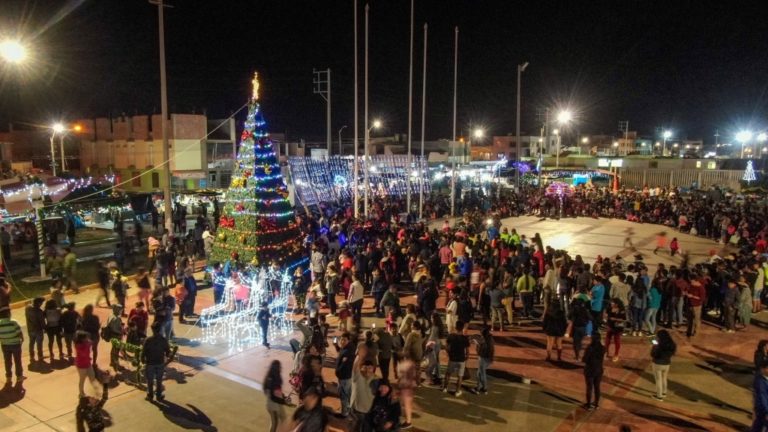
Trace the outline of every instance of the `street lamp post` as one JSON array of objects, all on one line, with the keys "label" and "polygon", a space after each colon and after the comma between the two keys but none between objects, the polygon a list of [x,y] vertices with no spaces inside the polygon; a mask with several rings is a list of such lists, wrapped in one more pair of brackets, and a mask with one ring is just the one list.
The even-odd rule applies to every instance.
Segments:
[{"label": "street lamp post", "polygon": [[377,120],[374,120],[370,128],[365,129],[365,155],[364,157],[365,163],[363,164],[364,168],[364,182],[365,186],[364,195],[364,217],[367,219],[369,215],[369,199],[370,181],[369,177],[370,163],[369,147],[370,135],[371,130],[381,128],[381,121]]},{"label": "street lamp post", "polygon": [[38,243],[38,256],[40,268],[40,275],[41,279],[46,278],[46,267],[44,253],[45,247],[42,220],[42,213],[41,211],[44,205],[42,191],[39,185],[34,185],[30,190],[30,200],[35,212],[35,225]]},{"label": "street lamp post", "polygon": [[[562,127],[566,125],[571,121],[573,117],[571,112],[567,110],[563,110],[558,114],[557,119],[558,124]],[[556,150],[556,168],[559,168],[559,159],[561,140],[561,133],[556,133],[557,137]]]},{"label": "street lamp post", "polygon": [[[52,173],[53,177],[57,175],[57,172],[55,156],[55,146],[54,142],[56,134],[64,135],[63,134],[65,130],[64,126],[60,123],[56,123],[51,126],[52,133],[50,139],[51,163]],[[63,146],[63,141],[60,137],[61,148],[62,166],[63,168],[63,159],[64,155]]]},{"label": "street lamp post", "polygon": [[338,133],[339,153],[340,157],[343,153],[342,148],[342,131],[349,126],[345,125],[339,129]]}]

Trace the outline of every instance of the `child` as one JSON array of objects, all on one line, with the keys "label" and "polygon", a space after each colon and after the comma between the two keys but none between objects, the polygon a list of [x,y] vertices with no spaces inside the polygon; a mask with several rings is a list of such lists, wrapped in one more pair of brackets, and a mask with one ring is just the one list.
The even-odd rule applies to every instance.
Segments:
[{"label": "child", "polygon": [[339,332],[343,332],[347,331],[348,325],[348,321],[351,317],[351,312],[348,305],[347,301],[342,301],[337,312],[338,312],[339,326],[338,328]]},{"label": "child", "polygon": [[136,303],[135,308],[131,310],[128,317],[128,321],[129,325],[135,324],[139,339],[142,340],[146,337],[147,333],[148,319],[149,315],[144,306],[144,302],[140,301]]},{"label": "child", "polygon": [[105,427],[104,416],[102,413],[102,409],[108,398],[108,385],[111,379],[110,375],[106,373],[102,376],[103,389],[101,399],[88,396],[81,396],[76,411],[77,431],[85,430],[94,431],[103,431]]},{"label": "child", "polygon": [[671,256],[673,256],[678,253],[679,249],[679,244],[678,240],[675,236],[670,243],[670,252]]},{"label": "child", "polygon": [[268,302],[264,301],[261,304],[257,317],[260,326],[262,338],[262,345],[269,349],[270,345],[267,340],[269,321],[272,315],[269,310]]},{"label": "child", "polygon": [[305,306],[306,311],[309,318],[315,318],[319,312],[320,306],[318,301],[317,296],[314,290],[310,290],[307,295],[306,301],[304,306]]},{"label": "child", "polygon": [[55,300],[57,305],[61,308],[66,304],[63,293],[63,285],[61,279],[54,278],[52,282],[52,286],[50,287],[51,299]]}]

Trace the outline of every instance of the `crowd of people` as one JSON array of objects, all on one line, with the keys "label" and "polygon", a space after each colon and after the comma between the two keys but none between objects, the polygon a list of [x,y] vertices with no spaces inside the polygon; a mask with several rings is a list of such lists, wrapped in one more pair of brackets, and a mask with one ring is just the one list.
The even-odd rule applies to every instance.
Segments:
[{"label": "crowd of people", "polygon": [[[327,206],[318,214],[301,215],[297,220],[305,234],[309,268],[296,268],[292,289],[296,312],[306,316],[297,325],[303,338],[295,344],[296,355],[289,383],[282,383],[280,362],[271,365],[264,384],[273,431],[286,422],[285,405],[291,402],[283,386],[287,384],[299,395],[299,406],[292,419],[295,431],[320,431],[327,425],[329,412],[322,404],[335,386],[341,407],[337,415],[348,420],[351,430],[378,431],[406,430],[413,425],[413,395],[422,386],[434,386],[461,398],[468,380],[471,392],[481,396],[489,391],[488,371],[495,359],[495,344],[511,336],[508,331],[518,326],[540,326],[547,340],[543,358],[554,363],[568,360],[583,364],[586,387],[585,410],[599,408],[604,359],[622,361],[621,338],[648,338],[652,343],[648,354],[656,384],[655,399],[666,398],[668,373],[676,350],[677,327],[685,326],[685,337],[697,338],[703,316],[730,334],[750,325],[751,315],[763,309],[767,268],[765,206],[753,199],[730,197],[716,191],[686,194],[676,190],[653,189],[614,192],[583,187],[564,197],[553,197],[538,189],[527,189],[495,199],[473,194],[460,201],[463,218],[436,229],[407,215],[403,201],[377,198],[372,202],[372,219],[363,222],[355,219],[350,206]],[[149,240],[148,271],[140,270],[135,282],[142,293],[124,328],[125,282],[118,265],[105,266],[100,281],[109,302],[110,290],[117,301],[106,328],[135,342],[145,340],[150,311],[154,316],[153,331],[167,342],[173,339],[173,311],[178,310],[179,320],[195,316],[194,257],[202,255],[199,248],[189,249],[166,232],[161,238]],[[625,244],[633,253],[586,262],[581,256],[547,246],[543,236],[524,234],[501,222],[503,218],[527,214],[548,217],[610,217],[661,225],[655,253],[680,254],[675,265],[647,266],[642,251],[635,249],[632,229],[625,231]],[[667,231],[678,231],[718,240],[724,247],[711,251],[707,260],[695,264],[677,240],[666,244]],[[95,363],[102,324],[86,327],[88,306],[67,330],[59,318],[65,342],[74,341],[76,357],[81,355],[84,330],[90,341],[90,360]],[[61,336],[47,332],[47,302],[34,343],[48,333],[49,355],[52,359],[54,340],[62,356]],[[338,385],[326,387],[321,368],[332,361]],[[444,197],[426,200],[431,217],[445,211]],[[384,326],[363,325],[363,312],[383,320]],[[63,300],[54,307],[63,315],[75,308]],[[159,343],[153,363],[165,359],[165,345]],[[477,357],[476,374],[468,374],[467,360]],[[160,383],[147,396],[162,398]],[[403,293],[415,294],[415,302],[404,304]],[[84,371],[80,382],[94,378]],[[155,382],[162,373],[153,368]],[[573,355],[563,351],[568,342]]]}]

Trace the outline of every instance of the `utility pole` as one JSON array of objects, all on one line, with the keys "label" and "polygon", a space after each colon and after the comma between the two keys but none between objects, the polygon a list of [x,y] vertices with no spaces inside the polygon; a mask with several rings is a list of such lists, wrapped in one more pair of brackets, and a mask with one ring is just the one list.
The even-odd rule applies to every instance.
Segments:
[{"label": "utility pole", "polygon": [[[424,176],[428,175],[428,164],[424,161],[425,141],[425,123],[426,101],[427,64],[428,38],[428,26],[426,22],[423,29],[424,35],[423,69],[422,108],[421,131],[421,147],[419,167],[418,171],[420,187],[419,192],[419,220],[423,219],[424,183]],[[423,167],[427,172],[422,172]]]},{"label": "utility pole", "polygon": [[368,90],[369,79],[368,81],[369,64],[368,60],[369,56],[369,4],[365,5],[365,25],[364,48],[364,128],[365,134],[364,141],[364,162],[363,166],[364,172],[364,216],[367,221],[369,214],[369,191],[370,187],[369,178],[369,162],[370,154],[369,137],[370,133],[368,124],[369,120],[368,107],[369,109],[368,98],[369,93]]},{"label": "utility pole", "polygon": [[517,80],[516,117],[516,158],[518,162],[518,165],[516,169],[516,184],[519,193],[520,185],[520,173],[519,169],[522,158],[521,152],[522,151],[520,131],[521,117],[521,78],[523,73],[529,64],[527,61],[526,63],[517,66]]},{"label": "utility pole", "polygon": [[61,159],[61,172],[63,173],[67,171],[65,156],[64,144],[65,132],[62,132],[59,136],[60,151]]},{"label": "utility pole", "polygon": [[358,134],[358,61],[357,57],[358,55],[357,4],[358,0],[353,0],[354,28],[354,143],[354,163],[353,161],[354,173],[353,200],[354,204],[354,216],[357,220],[359,216],[359,185],[358,181],[359,177]]},{"label": "utility pole", "polygon": [[165,45],[164,24],[164,8],[173,6],[164,5],[163,0],[150,0],[150,3],[158,6],[159,52],[160,64],[161,103],[163,166],[164,164],[163,176],[165,181],[163,182],[164,208],[165,222],[166,228],[171,232],[173,228],[172,217],[171,174],[168,133],[168,111],[167,90],[166,67]]},{"label": "utility pole", "polygon": [[331,155],[332,136],[331,125],[331,69],[329,68],[325,70],[319,70],[313,69],[314,78],[313,83],[315,84],[314,91],[315,94],[319,94],[327,103],[327,156]]},{"label": "utility pole", "polygon": [[539,147],[539,152],[538,156],[539,160],[538,187],[542,187],[542,182],[543,160],[543,146],[545,145],[549,146],[549,108],[544,108],[544,121],[543,125],[542,132],[543,141]]},{"label": "utility pole", "polygon": [[413,104],[412,100],[413,94],[413,57],[414,23],[414,0],[411,0],[410,9],[410,39],[409,62],[409,86],[408,109],[407,165],[405,171],[406,175],[407,187],[406,202],[407,212],[410,216],[411,208],[411,180],[412,158],[412,112]]},{"label": "utility pole", "polygon": [[344,125],[339,129],[338,134],[339,151],[339,155],[340,157],[343,153],[342,144],[342,132],[346,127],[347,129],[347,125]]},{"label": "utility pole", "polygon": [[454,64],[453,111],[452,140],[450,144],[451,150],[451,191],[450,195],[451,199],[451,216],[455,217],[455,164],[456,131],[457,111],[457,88],[458,54],[458,41],[459,29],[457,25],[455,28],[454,53]]},{"label": "utility pole", "polygon": [[[623,132],[624,134],[624,145],[628,147],[628,126],[629,122],[627,121],[619,121],[619,131]],[[620,155],[619,154],[619,149],[617,149],[616,156]]]}]

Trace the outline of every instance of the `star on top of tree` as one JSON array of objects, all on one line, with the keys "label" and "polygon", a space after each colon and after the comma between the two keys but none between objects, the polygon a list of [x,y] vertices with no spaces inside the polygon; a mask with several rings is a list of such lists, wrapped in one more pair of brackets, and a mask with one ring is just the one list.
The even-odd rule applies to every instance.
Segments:
[{"label": "star on top of tree", "polygon": [[252,95],[253,100],[258,100],[259,96],[258,97],[259,89],[259,85],[258,72],[254,72],[254,77],[252,81],[253,87],[253,97]]}]

